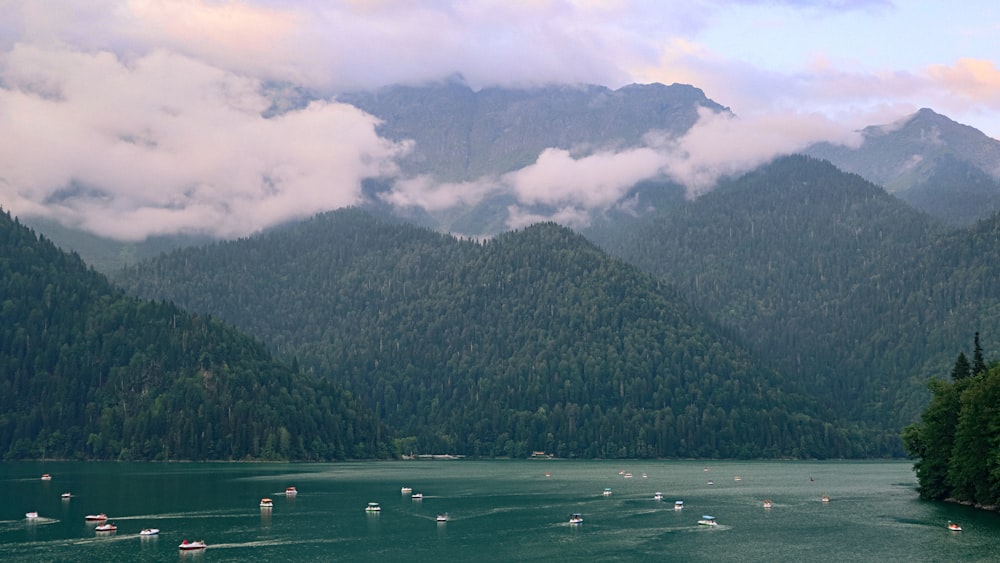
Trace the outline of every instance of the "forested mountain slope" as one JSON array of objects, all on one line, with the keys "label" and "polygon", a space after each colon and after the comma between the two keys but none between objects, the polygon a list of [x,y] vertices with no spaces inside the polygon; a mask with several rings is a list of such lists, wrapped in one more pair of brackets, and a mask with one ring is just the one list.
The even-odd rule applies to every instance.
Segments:
[{"label": "forested mountain slope", "polygon": [[210,317],[185,313],[173,305],[137,300],[112,287],[105,277],[86,267],[78,256],[66,254],[4,213],[0,215],[0,452],[6,459],[51,458],[172,460],[187,459],[329,459],[386,455],[378,422],[351,397],[324,381],[275,361],[263,345]]},{"label": "forested mountain slope", "polygon": [[909,208],[879,188],[857,176],[841,172],[828,163],[805,157],[787,157],[732,181],[701,198],[647,218],[626,236],[601,241],[612,252],[668,280],[720,321],[741,331],[755,352],[817,391],[819,397],[851,419],[895,432],[914,420],[927,401],[925,378],[945,372],[955,353],[976,330],[982,330],[986,345],[996,342],[995,298],[997,239],[991,223],[984,223],[976,230],[945,234],[930,218]]},{"label": "forested mountain slope", "polygon": [[608,256],[581,237],[553,224],[543,224],[481,243],[459,240],[415,227],[378,221],[358,210],[342,210],[260,237],[174,252],[125,272],[119,282],[142,296],[170,299],[189,310],[215,314],[261,337],[283,356],[296,355],[300,364],[348,381],[351,391],[365,400],[400,437],[396,451],[525,456],[535,449],[581,457],[662,456],[858,456],[882,454],[874,440],[825,421],[800,386],[752,360],[739,343],[706,323],[668,286]]}]

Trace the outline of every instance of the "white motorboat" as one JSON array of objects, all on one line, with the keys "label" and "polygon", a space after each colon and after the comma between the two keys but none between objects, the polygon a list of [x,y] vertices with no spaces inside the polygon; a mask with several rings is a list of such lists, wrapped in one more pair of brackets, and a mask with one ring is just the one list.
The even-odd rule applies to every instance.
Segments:
[{"label": "white motorboat", "polygon": [[765,499],[763,502],[763,507],[767,509],[772,508],[772,501],[769,499]]},{"label": "white motorboat", "polygon": [[440,523],[446,522],[450,519],[447,513],[443,513],[445,514],[438,514],[436,518],[436,521]]},{"label": "white motorboat", "polygon": [[273,500],[270,498],[262,498],[259,505],[261,509],[273,508]]},{"label": "white motorboat", "polygon": [[27,512],[25,515],[26,518],[31,519],[35,519],[39,517],[39,516],[38,512],[33,511],[31,512]]},{"label": "white motorboat", "polygon": [[684,501],[678,500],[674,502],[674,510],[682,510],[684,507]]},{"label": "white motorboat", "polygon": [[422,500],[423,498],[423,494],[421,493],[413,493],[411,497],[412,500]]},{"label": "white motorboat", "polygon": [[153,536],[159,534],[160,529],[154,528],[148,528],[141,530],[139,533],[140,536]]},{"label": "white motorboat", "polygon": [[703,515],[702,518],[698,522],[699,525],[706,526],[717,526],[718,524],[715,517],[708,515]]},{"label": "white motorboat", "polygon": [[962,529],[960,525],[956,523],[952,522],[949,521],[948,525],[947,526],[949,530],[954,531],[962,531]]},{"label": "white motorboat", "polygon": [[292,496],[297,495],[297,491],[296,487],[292,486],[286,487],[285,492],[286,496]]},{"label": "white motorboat", "polygon": [[65,492],[61,494],[61,499],[66,500],[70,499],[71,497],[71,493],[67,492]]},{"label": "white motorboat", "polygon": [[101,513],[97,514],[86,515],[85,518],[86,521],[104,521],[108,519],[105,513]]},{"label": "white motorboat", "polygon": [[370,513],[379,512],[381,511],[381,508],[378,502],[369,502],[366,508],[365,507],[365,511]]},{"label": "white motorboat", "polygon": [[413,488],[404,486],[405,487],[401,487],[401,494],[408,494],[412,493],[412,489]]},{"label": "white motorboat", "polygon": [[612,495],[612,490],[609,486],[608,488],[605,488],[603,492],[603,496],[607,497]]},{"label": "white motorboat", "polygon": [[98,532],[112,532],[117,530],[117,526],[112,523],[104,523],[96,526],[95,531]]},{"label": "white motorboat", "polygon": [[582,524],[583,522],[583,518],[582,514],[578,513],[574,513],[576,514],[572,514],[569,520],[570,525],[571,524]]},{"label": "white motorboat", "polygon": [[663,499],[663,493],[658,491],[654,493],[654,500],[658,501],[662,501]]},{"label": "white motorboat", "polygon": [[44,474],[41,476],[41,480],[48,481],[50,481],[52,478],[50,474]]},{"label": "white motorboat", "polygon": [[185,551],[205,549],[208,547],[204,541],[196,541],[190,542],[186,539],[178,546],[180,550]]}]

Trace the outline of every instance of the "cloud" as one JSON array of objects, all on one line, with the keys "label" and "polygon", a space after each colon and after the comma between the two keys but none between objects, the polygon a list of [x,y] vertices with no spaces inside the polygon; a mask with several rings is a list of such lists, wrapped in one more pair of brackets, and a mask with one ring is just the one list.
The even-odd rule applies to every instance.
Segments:
[{"label": "cloud", "polygon": [[49,216],[85,229],[121,239],[140,239],[148,235],[177,232],[205,232],[224,237],[243,236],[273,224],[360,202],[363,178],[394,174],[394,159],[407,149],[405,145],[389,143],[375,133],[376,119],[349,105],[319,101],[304,108],[265,119],[262,115],[272,102],[261,94],[261,82],[171,52],[157,51],[127,62],[108,52],[86,53],[18,46],[4,55],[0,72],[0,199],[16,214]]},{"label": "cloud", "polygon": [[978,59],[964,58],[957,61],[953,66],[941,65],[930,65],[926,71],[928,76],[946,90],[959,97],[981,104],[1000,109],[1000,70],[993,61]]}]

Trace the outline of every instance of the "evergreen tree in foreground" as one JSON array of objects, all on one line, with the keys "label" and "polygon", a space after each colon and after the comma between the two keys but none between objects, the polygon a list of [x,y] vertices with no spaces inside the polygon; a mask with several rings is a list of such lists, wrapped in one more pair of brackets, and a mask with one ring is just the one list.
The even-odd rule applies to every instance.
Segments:
[{"label": "evergreen tree in foreground", "polygon": [[979,343],[979,336],[976,332],[974,361],[971,369],[964,353],[960,353],[952,370],[952,381],[932,380],[929,385],[933,395],[919,422],[909,425],[903,432],[902,437],[905,449],[916,461],[914,465],[921,497],[934,500],[952,499],[984,505],[993,505],[1000,501],[1000,394],[1000,364],[985,365]]}]

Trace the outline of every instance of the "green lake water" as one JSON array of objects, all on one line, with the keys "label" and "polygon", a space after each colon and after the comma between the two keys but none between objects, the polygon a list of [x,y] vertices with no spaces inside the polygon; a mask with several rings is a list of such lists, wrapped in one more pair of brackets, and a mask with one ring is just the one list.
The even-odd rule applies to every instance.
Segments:
[{"label": "green lake water", "polygon": [[[967,507],[918,500],[911,462],[522,461],[420,461],[319,464],[243,464],[203,463],[137,464],[64,462],[0,464],[0,477],[9,495],[0,512],[0,557],[14,561],[641,561],[1000,561],[1000,515]],[[104,512],[119,528],[112,534],[99,534],[84,516]],[[209,548],[196,554],[177,550],[183,540],[204,540]],[[696,524],[703,515],[715,516],[719,525],[711,528]],[[425,496],[421,501],[400,493],[404,485]],[[381,503],[379,515],[365,514],[367,502]],[[160,535],[142,539],[137,532],[154,526]],[[274,499],[270,511],[258,508],[262,496]],[[583,525],[568,524],[572,513],[584,514]],[[947,531],[949,519],[962,524],[964,532]],[[437,514],[448,512],[448,523],[436,523]],[[285,496],[286,486],[296,486],[298,495]],[[684,500],[684,510],[673,510],[674,500]],[[24,518],[27,511],[38,511],[38,519]],[[763,509],[763,499],[772,499],[773,508]],[[656,490],[664,493],[663,501],[653,500]]]}]

